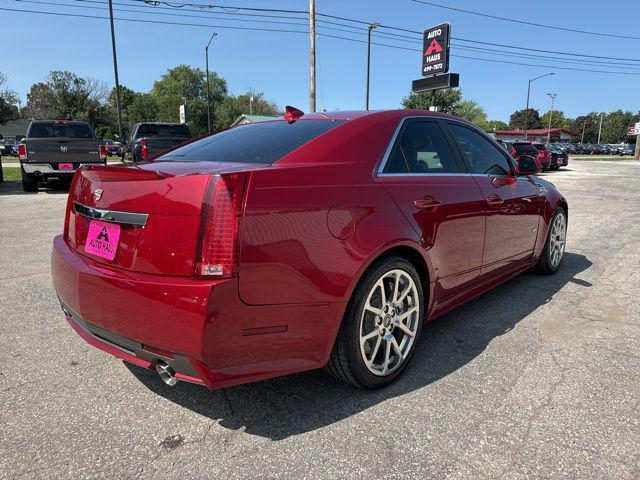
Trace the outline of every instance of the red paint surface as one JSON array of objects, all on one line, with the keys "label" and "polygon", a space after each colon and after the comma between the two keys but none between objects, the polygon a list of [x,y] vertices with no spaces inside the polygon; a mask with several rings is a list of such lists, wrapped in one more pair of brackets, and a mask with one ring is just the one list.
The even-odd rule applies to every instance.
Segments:
[{"label": "red paint surface", "polygon": [[[93,207],[150,214],[145,227],[122,225],[117,254],[113,262],[87,254],[85,246],[90,220],[71,212],[67,236],[55,237],[52,256],[52,276],[59,299],[87,322],[124,337],[188,358],[197,376],[179,371],[184,379],[204,383],[209,389],[322,367],[327,361],[348,300],[367,267],[384,253],[413,251],[428,283],[424,287],[428,301],[427,320],[435,317],[533,265],[541,251],[554,209],[564,200],[551,184],[539,178],[460,175],[378,177],[375,171],[402,117],[420,115],[447,119],[446,115],[408,110],[370,113],[342,112],[328,116],[350,120],[278,160],[273,165],[219,164],[212,162],[154,162],[128,167],[92,167],[77,174],[70,194],[75,201]],[[211,175],[252,172],[240,227],[238,274],[226,279],[199,279],[194,273],[204,196]],[[97,202],[92,193],[98,187],[104,192]],[[108,352],[94,337],[84,339]],[[316,113],[296,121],[325,118]],[[544,195],[536,184],[544,185]]]}]

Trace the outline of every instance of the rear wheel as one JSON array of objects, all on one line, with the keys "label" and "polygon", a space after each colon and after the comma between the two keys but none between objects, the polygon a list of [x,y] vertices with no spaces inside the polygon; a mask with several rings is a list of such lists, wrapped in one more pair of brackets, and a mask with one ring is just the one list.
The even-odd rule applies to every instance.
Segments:
[{"label": "rear wheel", "polygon": [[550,225],[546,242],[540,257],[536,266],[536,270],[540,273],[549,275],[555,273],[559,268],[564,254],[566,241],[566,233],[567,223],[565,210],[562,207],[558,207],[555,212]]},{"label": "rear wheel", "polygon": [[21,170],[22,184],[24,192],[36,192],[38,188],[37,187],[37,180],[35,176],[31,174],[26,173],[22,167]]},{"label": "rear wheel", "polygon": [[326,370],[335,378],[359,387],[372,389],[383,387],[391,383],[403,372],[413,355],[422,324],[425,309],[423,289],[420,278],[412,264],[400,257],[390,257],[375,264],[362,279],[348,306]]}]

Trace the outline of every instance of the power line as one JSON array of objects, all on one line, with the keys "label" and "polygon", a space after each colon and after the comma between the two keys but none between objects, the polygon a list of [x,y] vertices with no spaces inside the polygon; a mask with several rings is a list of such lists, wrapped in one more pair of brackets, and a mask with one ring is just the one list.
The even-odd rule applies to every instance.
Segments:
[{"label": "power line", "polygon": [[[640,75],[640,72],[609,71],[605,70],[582,69],[552,65],[533,64],[509,61],[505,60],[498,60],[453,54],[452,57],[496,63],[500,63],[524,66],[530,66],[582,72],[607,74],[626,75]],[[417,52],[422,52],[422,49],[417,49],[387,44],[376,42],[372,42],[373,45],[383,46],[403,50]],[[321,36],[332,38],[345,40],[360,43],[366,43],[365,40],[354,39],[330,34],[321,34]]]},{"label": "power line", "polygon": [[[236,26],[178,22],[170,22],[155,20],[116,17],[117,20],[122,21],[153,24],[200,27],[211,28],[217,28],[237,30],[271,32],[284,33],[308,34],[308,31],[265,28],[253,27],[242,27]],[[585,69],[572,68],[567,66],[534,64],[466,56],[454,54],[454,58],[459,58],[497,63],[550,68],[573,71],[608,74],[625,75],[640,75],[640,72],[631,72]],[[103,20],[109,18],[102,16],[43,11],[20,9],[15,9],[0,7],[1,11],[9,11],[66,17],[99,19]],[[377,42],[372,42],[372,44],[400,50],[416,52],[421,52],[421,49],[407,47],[385,43]],[[320,32],[319,35],[325,37],[360,43],[366,43],[365,40],[356,39]]]},{"label": "power line", "polygon": [[[579,56],[585,58],[595,58],[609,60],[619,60],[636,62],[640,62],[639,58],[630,58],[603,56],[541,49],[491,42],[480,41],[478,40],[452,36],[453,40],[478,44],[546,53],[571,56]],[[155,4],[174,5],[170,8],[182,8],[187,5],[199,8],[203,13],[207,9],[231,9],[235,11],[239,11],[246,10],[251,11],[293,13],[307,15],[309,12],[302,10],[294,10],[227,6],[200,4],[193,3],[185,4],[172,4],[171,2],[151,0],[131,0],[131,1],[145,4],[149,6],[155,6]],[[364,26],[362,27],[349,26],[349,28],[358,28],[364,31],[368,25],[373,22],[317,12],[316,17],[322,17],[356,23]],[[379,28],[387,29],[416,34],[422,36],[423,32],[406,28],[381,24]],[[348,26],[336,22],[335,25],[342,26]],[[400,35],[390,33],[387,35],[395,35],[400,37]],[[403,36],[409,40],[413,37]],[[88,1],[86,0],[74,0],[77,1]]]},{"label": "power line", "polygon": [[538,23],[521,20],[493,15],[475,11],[463,9],[446,5],[443,5],[428,1],[422,0],[412,0],[413,2],[444,9],[492,19],[531,26],[575,33],[606,37],[635,40],[640,40],[640,37],[628,35],[623,35],[590,31],[552,25]]},{"label": "power line", "polygon": [[[217,16],[218,14],[211,12],[200,12],[209,14],[211,16],[206,18],[212,18],[225,21],[239,21],[255,23],[301,26],[306,26],[306,22],[301,23],[280,21],[227,18]],[[138,9],[144,7],[131,6],[135,9],[127,8],[115,8],[114,11],[124,12],[144,14],[148,13],[152,15],[158,15],[174,17],[197,18],[205,18],[200,15],[192,15],[180,13],[150,12]],[[108,7],[102,7],[90,5],[74,5],[66,3],[53,2],[38,0],[14,0],[23,3],[27,3],[47,5],[58,6],[65,6],[71,8],[78,8],[98,10],[108,10]],[[76,2],[105,5],[105,2],[94,0],[72,0]],[[130,4],[123,4],[114,2],[114,5],[123,5],[127,6]],[[199,12],[198,10],[184,10],[187,11],[194,11]],[[267,16],[266,18],[279,18]],[[222,12],[219,14],[226,14]]]}]

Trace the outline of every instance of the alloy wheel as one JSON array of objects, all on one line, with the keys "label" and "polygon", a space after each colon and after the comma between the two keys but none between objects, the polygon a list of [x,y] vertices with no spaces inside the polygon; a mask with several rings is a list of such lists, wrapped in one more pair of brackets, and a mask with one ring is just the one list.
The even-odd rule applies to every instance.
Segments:
[{"label": "alloy wheel", "polygon": [[566,219],[564,213],[560,212],[555,217],[551,227],[549,241],[549,257],[552,268],[557,268],[561,261],[564,253],[566,240]]},{"label": "alloy wheel", "polygon": [[386,376],[394,372],[401,366],[413,347],[419,323],[420,301],[415,283],[411,276],[405,270],[395,269],[389,271],[382,275],[369,291],[361,316],[359,330],[360,351],[365,364],[368,370],[376,376]]}]

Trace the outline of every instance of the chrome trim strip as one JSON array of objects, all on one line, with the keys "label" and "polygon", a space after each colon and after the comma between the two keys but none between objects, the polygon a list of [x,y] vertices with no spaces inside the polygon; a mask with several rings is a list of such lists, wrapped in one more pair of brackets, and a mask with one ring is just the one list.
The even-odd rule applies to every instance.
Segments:
[{"label": "chrome trim strip", "polygon": [[141,213],[127,212],[108,210],[94,208],[83,205],[77,202],[74,202],[74,211],[79,214],[87,218],[117,223],[141,226],[145,226],[148,219],[148,214]]}]

